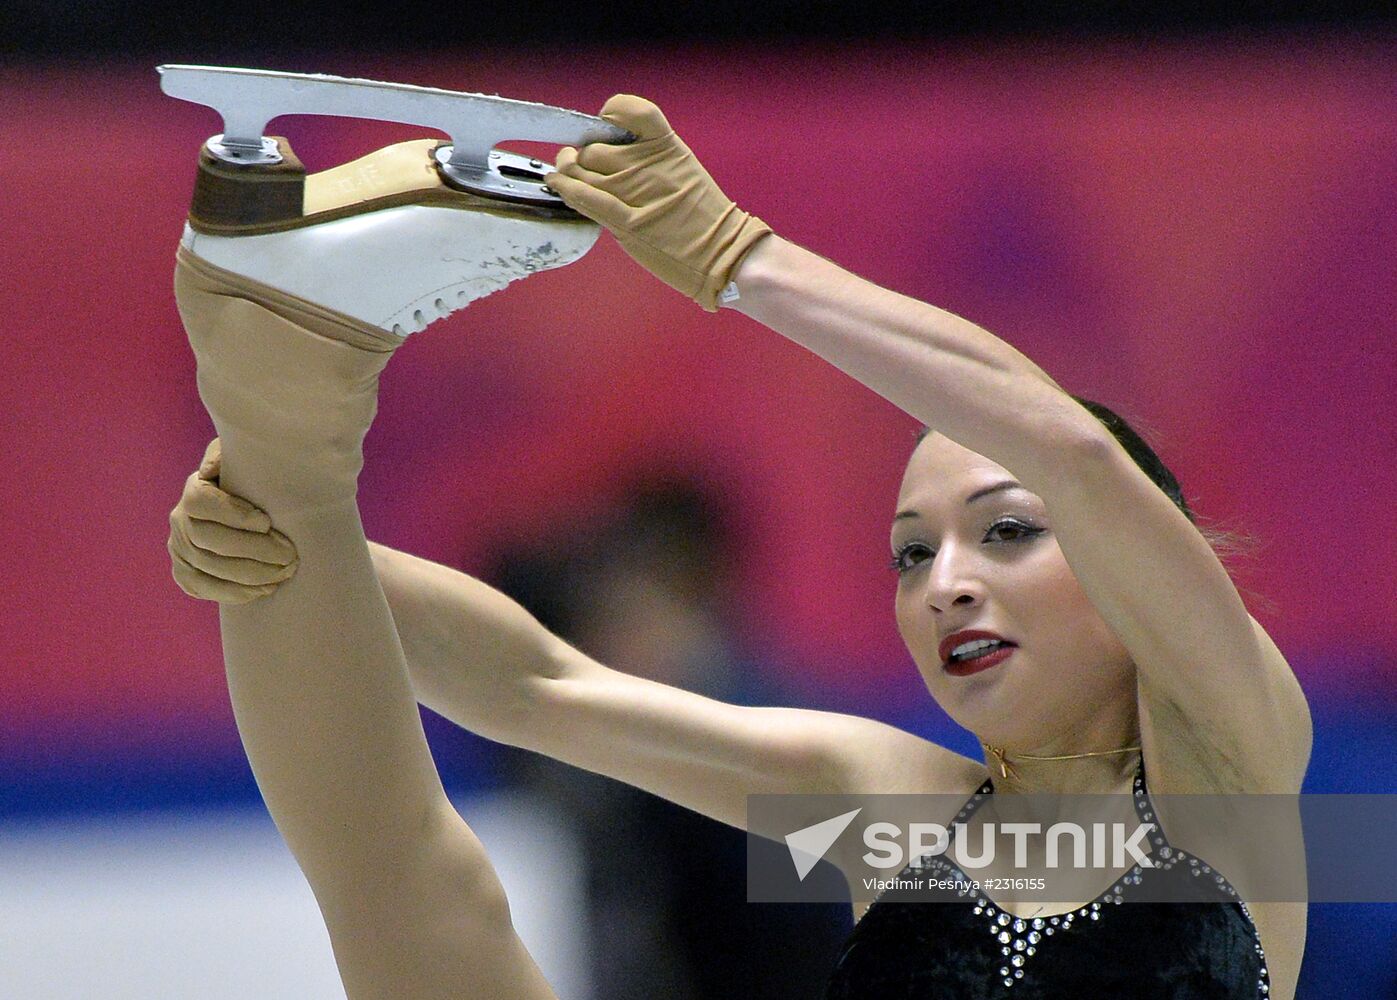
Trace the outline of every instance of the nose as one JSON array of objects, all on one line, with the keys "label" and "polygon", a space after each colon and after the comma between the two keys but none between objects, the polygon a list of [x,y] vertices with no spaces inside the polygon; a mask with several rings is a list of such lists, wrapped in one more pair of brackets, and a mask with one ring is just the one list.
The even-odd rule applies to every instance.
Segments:
[{"label": "nose", "polygon": [[946,542],[936,554],[926,576],[926,589],[924,597],[929,607],[941,613],[954,606],[975,606],[984,600],[984,584],[978,573],[974,572],[973,560],[959,552],[959,546],[952,542]]}]

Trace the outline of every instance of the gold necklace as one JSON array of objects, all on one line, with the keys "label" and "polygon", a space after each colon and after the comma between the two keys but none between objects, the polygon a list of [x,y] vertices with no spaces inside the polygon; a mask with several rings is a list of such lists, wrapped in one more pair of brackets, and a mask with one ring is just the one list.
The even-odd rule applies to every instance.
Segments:
[{"label": "gold necklace", "polygon": [[[1103,756],[1138,751],[1142,748],[1138,745],[1121,749],[1062,755],[1044,756],[1029,755],[1020,753],[1015,755],[1017,759],[1040,760],[1046,761]],[[1001,776],[1006,778],[1012,776],[1017,777],[1017,771],[1007,762],[1004,749],[981,742],[982,747],[996,758],[1001,771]]]}]

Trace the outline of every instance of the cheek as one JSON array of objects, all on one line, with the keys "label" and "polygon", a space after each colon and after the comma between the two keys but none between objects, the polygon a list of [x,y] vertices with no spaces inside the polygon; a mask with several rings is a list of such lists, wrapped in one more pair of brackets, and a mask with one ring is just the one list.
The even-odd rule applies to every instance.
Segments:
[{"label": "cheek", "polygon": [[1045,569],[1044,589],[1051,593],[1051,603],[1061,612],[1071,612],[1076,619],[1084,611],[1095,613],[1094,607],[1064,558],[1058,553],[1057,558],[1051,561]]},{"label": "cheek", "polygon": [[1091,646],[1096,629],[1090,624],[1099,617],[1059,549],[1054,545],[1045,547],[1022,565],[1022,571],[999,594],[1001,606],[1012,624],[1023,631],[1025,640],[1039,652],[1075,659],[1085,646]]},{"label": "cheek", "polygon": [[939,666],[938,639],[934,624],[928,617],[915,595],[913,588],[899,587],[895,602],[895,620],[900,637],[916,663],[923,668],[932,663]]},{"label": "cheek", "polygon": [[897,628],[904,642],[910,646],[916,630],[913,625],[913,607],[911,599],[905,588],[899,585],[894,601],[894,611]]},{"label": "cheek", "polygon": [[1058,549],[1052,566],[1046,567],[1042,590],[1052,595],[1045,603],[1050,613],[1037,617],[1045,631],[1052,633],[1058,646],[1078,662],[1100,660],[1104,652],[1108,659],[1114,660],[1124,653],[1124,648],[1098,612]]}]

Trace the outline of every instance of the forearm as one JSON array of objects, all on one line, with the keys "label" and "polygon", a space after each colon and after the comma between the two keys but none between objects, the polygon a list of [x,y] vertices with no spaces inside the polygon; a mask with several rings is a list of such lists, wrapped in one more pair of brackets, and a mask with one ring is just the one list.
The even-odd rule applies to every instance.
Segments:
[{"label": "forearm", "polygon": [[558,641],[528,612],[509,597],[478,580],[451,568],[371,542],[368,548],[400,636],[413,688],[420,703],[476,734],[504,743],[526,745],[530,699],[552,668],[551,646]]},{"label": "forearm", "polygon": [[731,306],[812,351],[936,431],[1031,480],[1044,465],[1044,438],[1074,432],[1088,415],[1049,375],[1009,344],[975,324],[946,311],[877,286],[788,241],[771,234],[757,243],[733,275],[741,296]]}]

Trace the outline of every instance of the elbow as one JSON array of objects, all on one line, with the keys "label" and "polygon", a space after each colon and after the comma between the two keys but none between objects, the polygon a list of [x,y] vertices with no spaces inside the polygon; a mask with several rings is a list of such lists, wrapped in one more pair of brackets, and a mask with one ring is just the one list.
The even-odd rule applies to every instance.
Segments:
[{"label": "elbow", "polygon": [[1093,463],[1104,462],[1121,451],[1122,447],[1108,428],[1092,414],[1069,397],[1064,397],[1072,409],[1051,424],[1050,436],[1060,453],[1068,455],[1077,460]]},{"label": "elbow", "polygon": [[1292,702],[1289,713],[1295,746],[1295,759],[1294,788],[1302,787],[1313,749],[1313,723],[1311,711],[1305,695],[1296,678],[1293,688]]},{"label": "elbow", "polygon": [[1031,490],[1042,496],[1069,495],[1091,479],[1091,473],[1123,455],[1123,449],[1104,425],[1064,393],[1053,404],[1037,416],[1028,416],[1020,429],[1030,448],[1014,465],[1003,464]]}]

